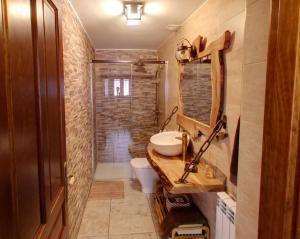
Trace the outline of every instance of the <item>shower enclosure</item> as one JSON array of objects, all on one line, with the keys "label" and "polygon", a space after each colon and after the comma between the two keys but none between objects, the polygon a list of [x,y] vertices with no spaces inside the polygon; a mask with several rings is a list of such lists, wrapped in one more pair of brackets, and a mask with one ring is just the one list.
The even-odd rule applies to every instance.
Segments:
[{"label": "shower enclosure", "polygon": [[[148,142],[150,137],[158,131],[159,124],[163,117],[162,97],[164,94],[162,91],[161,78],[165,73],[166,67],[163,61],[158,61],[144,62],[140,60],[135,62],[123,62],[119,61],[113,62],[99,61],[93,63],[94,71],[93,83],[95,128],[95,156],[97,163],[97,169],[102,170],[102,174],[110,173],[111,177],[120,179],[123,175],[114,175],[115,167],[120,167],[115,174],[121,174],[125,171],[128,172],[130,167],[129,162],[131,158],[138,157],[145,157],[145,147]],[[125,177],[129,177],[128,173]]]}]

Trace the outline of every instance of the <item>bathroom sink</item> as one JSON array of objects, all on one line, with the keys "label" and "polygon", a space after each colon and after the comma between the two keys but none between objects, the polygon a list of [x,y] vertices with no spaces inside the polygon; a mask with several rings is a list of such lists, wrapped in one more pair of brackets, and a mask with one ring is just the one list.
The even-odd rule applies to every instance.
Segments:
[{"label": "bathroom sink", "polygon": [[[153,146],[155,151],[163,155],[168,156],[174,156],[178,155],[182,153],[182,139],[181,141],[182,136],[182,132],[174,131],[169,131],[165,132],[162,132],[154,135],[150,138],[150,142],[151,142]],[[188,136],[188,140],[189,142],[189,138]]]}]

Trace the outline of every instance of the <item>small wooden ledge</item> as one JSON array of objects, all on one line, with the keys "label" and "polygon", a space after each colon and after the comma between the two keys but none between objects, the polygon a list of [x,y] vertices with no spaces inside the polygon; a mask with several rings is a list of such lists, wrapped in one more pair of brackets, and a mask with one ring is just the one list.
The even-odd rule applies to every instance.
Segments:
[{"label": "small wooden ledge", "polygon": [[184,184],[176,184],[175,181],[179,179],[183,175],[185,163],[181,160],[181,156],[168,157],[160,154],[155,151],[151,143],[149,143],[146,149],[147,157],[149,162],[158,174],[164,187],[171,193],[176,194],[190,193],[211,192],[221,191],[225,190],[225,183],[226,179],[225,177],[215,178],[210,179],[205,176],[204,165],[199,164],[198,169],[199,169],[197,173],[191,173],[187,179],[188,183]]}]

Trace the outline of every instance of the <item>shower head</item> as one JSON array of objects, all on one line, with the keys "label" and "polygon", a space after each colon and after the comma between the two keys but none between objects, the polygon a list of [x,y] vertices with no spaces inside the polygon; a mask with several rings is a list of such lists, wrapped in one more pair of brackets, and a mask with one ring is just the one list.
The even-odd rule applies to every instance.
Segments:
[{"label": "shower head", "polygon": [[141,59],[138,60],[138,61],[134,63],[134,65],[140,67],[144,67],[145,65],[144,61]]},{"label": "shower head", "polygon": [[132,64],[135,66],[137,66],[135,70],[133,71],[140,73],[147,73],[146,67],[145,69],[146,64],[157,64],[157,62],[160,62],[156,59],[151,58],[145,59],[140,58],[135,62]]},{"label": "shower head", "polygon": [[137,66],[135,70],[134,71],[138,73],[147,73],[147,72],[144,66]]},{"label": "shower head", "polygon": [[137,61],[133,63],[133,65],[138,66],[145,66],[147,64],[163,64],[161,63],[162,61],[157,60],[159,59],[151,58],[144,58],[144,59],[140,57]]},{"label": "shower head", "polygon": [[145,70],[145,65],[144,61],[140,58],[132,65],[137,66],[134,71],[138,73],[147,73],[146,68]]}]

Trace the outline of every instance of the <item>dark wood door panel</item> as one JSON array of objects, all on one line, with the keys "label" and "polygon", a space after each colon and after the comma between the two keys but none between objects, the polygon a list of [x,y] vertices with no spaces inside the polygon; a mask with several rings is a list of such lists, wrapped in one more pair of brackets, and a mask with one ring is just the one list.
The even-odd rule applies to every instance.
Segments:
[{"label": "dark wood door panel", "polygon": [[46,224],[45,224],[41,227],[39,232],[36,237],[36,238],[43,239],[54,238],[54,235],[60,235],[54,239],[60,239],[65,238],[66,233],[67,235],[66,228],[66,224],[65,220],[66,216],[65,209],[65,190],[61,189],[58,194],[58,195],[57,199],[53,202],[53,206],[51,209],[51,211]]},{"label": "dark wood door panel", "polygon": [[51,233],[49,237],[49,239],[55,239],[60,238],[61,235],[64,228],[63,223],[63,215],[62,211],[61,211],[58,216],[55,223]]},{"label": "dark wood door panel", "polygon": [[12,221],[13,216],[12,213],[12,186],[10,178],[11,167],[10,142],[9,138],[8,117],[6,93],[6,79],[7,79],[5,66],[6,64],[6,55],[4,55],[4,36],[5,26],[4,19],[5,19],[2,5],[2,1],[0,1],[0,213],[0,238],[12,238],[12,230],[13,232]]},{"label": "dark wood door panel", "polygon": [[298,190],[298,205],[297,216],[296,231],[296,239],[300,239],[300,185],[299,183]]},{"label": "dark wood door panel", "polygon": [[60,89],[60,81],[58,68],[59,64],[58,49],[57,8],[51,2],[47,1],[44,4],[45,49],[46,63],[47,98],[48,132],[48,146],[50,170],[49,175],[50,175],[51,189],[50,187],[51,196],[51,200],[55,199],[57,193],[59,189],[63,186],[61,154],[60,127],[60,95],[59,97]]},{"label": "dark wood door panel", "polygon": [[17,218],[17,227],[18,237],[24,239],[33,238],[40,225],[40,209],[39,186],[38,163],[37,130],[35,86],[32,37],[31,20],[31,9],[30,0],[11,0],[6,2],[7,10],[7,26],[8,30],[7,41],[7,50],[9,54],[8,62],[9,66],[8,79],[7,94],[9,109],[10,130],[12,147],[12,154],[13,158],[11,162],[13,166],[12,170],[14,183],[13,192],[14,198],[16,203],[15,206]]},{"label": "dark wood door panel", "polygon": [[41,203],[41,211],[42,223],[46,224],[49,214],[50,216],[51,194],[51,189],[50,166],[48,148],[49,143],[48,130],[48,121],[47,98],[47,92],[46,65],[45,50],[44,27],[44,4],[42,0],[36,0],[33,5],[35,9],[36,14],[33,14],[34,43],[35,47],[36,75],[37,90],[39,109],[38,115],[39,119],[39,152],[40,158],[39,162],[40,172],[40,181]]},{"label": "dark wood door panel", "polygon": [[61,57],[62,45],[60,30],[60,8],[59,1],[53,2],[49,0],[36,0],[37,16],[37,34],[38,38],[37,42],[38,76],[39,93],[40,97],[39,101],[40,129],[40,136],[42,149],[41,152],[41,171],[43,184],[41,191],[43,192],[42,201],[44,217],[46,222],[39,235],[40,238],[55,238],[58,234],[60,238],[67,234],[66,231],[65,178],[64,173],[65,151],[64,117],[63,98],[63,77],[61,73],[62,65]]}]

